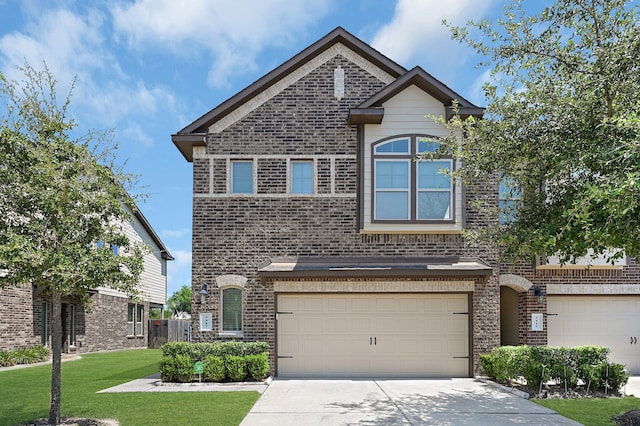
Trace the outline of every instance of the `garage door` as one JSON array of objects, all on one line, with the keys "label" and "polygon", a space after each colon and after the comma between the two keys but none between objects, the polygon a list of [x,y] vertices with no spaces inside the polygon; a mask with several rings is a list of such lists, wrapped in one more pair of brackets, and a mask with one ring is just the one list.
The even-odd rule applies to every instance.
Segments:
[{"label": "garage door", "polygon": [[554,346],[598,345],[611,348],[610,359],[626,365],[627,369],[634,373],[640,373],[640,296],[548,296],[548,344]]},{"label": "garage door", "polygon": [[468,296],[463,294],[292,294],[278,296],[277,338],[278,342],[278,376],[283,377],[469,377],[469,331]]}]

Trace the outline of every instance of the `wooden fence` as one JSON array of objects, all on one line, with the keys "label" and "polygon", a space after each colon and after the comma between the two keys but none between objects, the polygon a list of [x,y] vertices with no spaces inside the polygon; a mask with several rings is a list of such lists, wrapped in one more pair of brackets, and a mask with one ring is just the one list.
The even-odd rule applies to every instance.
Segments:
[{"label": "wooden fence", "polygon": [[161,345],[167,342],[184,341],[188,342],[191,341],[191,321],[185,320],[166,319],[164,320],[149,320],[148,331],[148,348],[160,348]]}]

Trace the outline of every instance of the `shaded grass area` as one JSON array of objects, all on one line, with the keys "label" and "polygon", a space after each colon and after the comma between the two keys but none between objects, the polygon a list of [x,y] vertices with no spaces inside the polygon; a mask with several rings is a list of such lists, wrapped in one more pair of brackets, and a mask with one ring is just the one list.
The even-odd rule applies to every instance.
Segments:
[{"label": "shaded grass area", "polygon": [[[174,425],[178,424],[201,425],[238,425],[259,397],[259,392],[161,392],[96,394],[101,390],[155,373],[159,370],[160,351],[146,349],[82,355],[82,359],[62,363],[62,393],[61,416],[68,417],[110,418],[118,420],[121,425]],[[50,385],[51,365],[45,365],[0,372],[0,425],[12,426],[48,416],[50,397]]]},{"label": "shaded grass area", "polygon": [[626,397],[622,398],[608,398],[602,399],[594,398],[572,399],[537,399],[531,400],[541,405],[553,410],[564,416],[583,424],[586,426],[614,425],[611,419],[614,415],[618,415],[634,409],[640,409],[640,399],[633,397]]}]

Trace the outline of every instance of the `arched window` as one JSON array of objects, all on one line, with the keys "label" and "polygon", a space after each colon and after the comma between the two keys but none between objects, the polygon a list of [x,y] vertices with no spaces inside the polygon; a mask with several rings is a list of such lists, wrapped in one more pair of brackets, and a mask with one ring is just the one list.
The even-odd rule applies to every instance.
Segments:
[{"label": "arched window", "polygon": [[243,296],[241,288],[228,287],[221,290],[221,333],[226,334],[242,335],[242,310],[243,304],[242,302]]},{"label": "arched window", "polygon": [[449,172],[453,167],[453,160],[449,158],[441,158],[430,160],[419,159],[420,155],[426,152],[435,152],[439,146],[438,142],[426,136],[413,135],[380,141],[372,145],[373,169],[373,212],[372,217],[374,222],[441,222],[453,220],[454,198],[454,187]]},{"label": "arched window", "polygon": [[217,285],[220,290],[220,334],[224,335],[243,336],[243,304],[244,288],[248,280],[247,278],[239,275],[223,275],[216,278]]}]

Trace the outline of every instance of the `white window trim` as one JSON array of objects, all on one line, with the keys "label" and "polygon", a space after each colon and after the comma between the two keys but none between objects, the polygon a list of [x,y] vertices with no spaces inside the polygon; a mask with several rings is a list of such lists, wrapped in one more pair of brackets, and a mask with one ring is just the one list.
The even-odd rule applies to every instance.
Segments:
[{"label": "white window trim", "polygon": [[[374,157],[372,180],[374,188],[373,195],[372,216],[375,221],[394,220],[398,220],[411,221],[411,205],[412,195],[411,191],[412,187],[411,180],[411,160],[402,158],[383,158],[375,159]],[[378,192],[392,193],[401,192],[407,194],[407,217],[404,219],[379,219],[376,217],[377,213],[376,205],[377,201]],[[394,188],[384,188],[378,189],[375,177],[377,176],[377,165],[384,162],[401,162],[407,164],[407,176],[406,189]],[[408,154],[401,154],[407,157]]]}]

